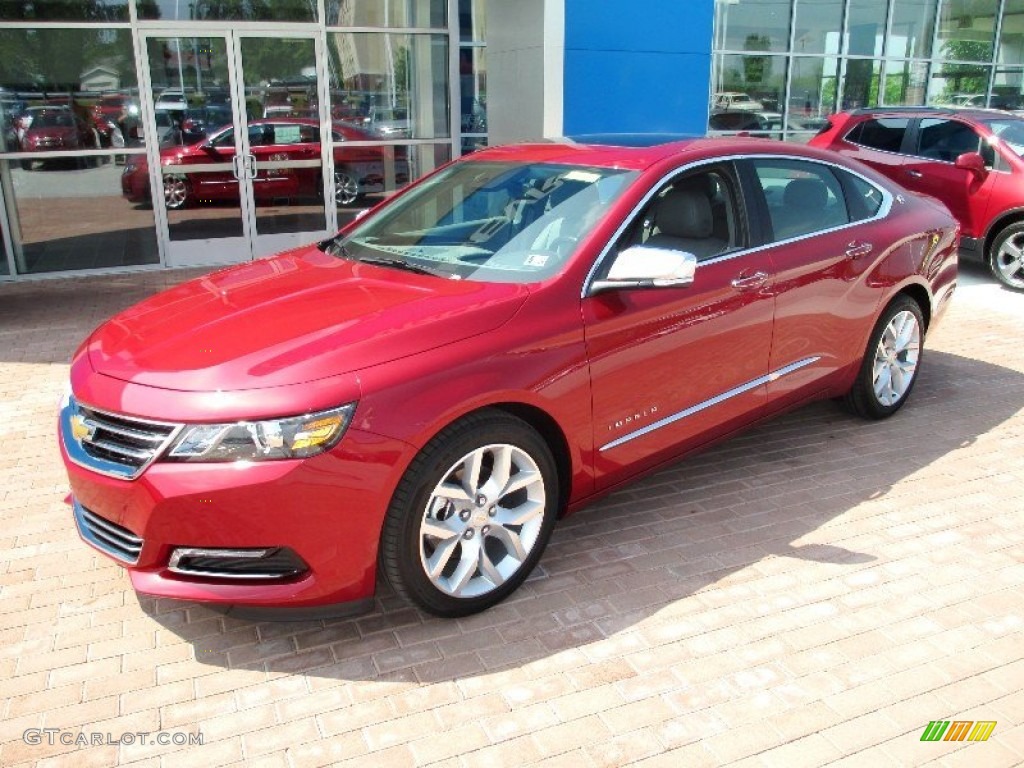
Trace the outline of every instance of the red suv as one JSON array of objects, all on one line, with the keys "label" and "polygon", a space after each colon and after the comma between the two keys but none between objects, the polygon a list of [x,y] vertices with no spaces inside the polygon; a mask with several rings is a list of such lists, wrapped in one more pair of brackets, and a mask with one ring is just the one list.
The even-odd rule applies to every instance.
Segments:
[{"label": "red suv", "polygon": [[898,182],[910,191],[934,197],[946,204],[962,226],[962,249],[983,259],[1000,283],[1024,291],[1024,118],[996,110],[898,107],[857,110],[832,116],[827,127],[809,143],[855,158]]}]

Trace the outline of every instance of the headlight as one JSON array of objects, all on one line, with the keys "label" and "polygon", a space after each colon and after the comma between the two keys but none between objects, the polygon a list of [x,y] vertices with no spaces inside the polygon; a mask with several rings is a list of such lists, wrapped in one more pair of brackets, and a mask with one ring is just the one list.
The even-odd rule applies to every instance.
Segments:
[{"label": "headlight", "polygon": [[167,459],[173,461],[225,462],[229,461],[304,458],[324,452],[335,446],[346,430],[355,409],[355,402],[338,408],[302,416],[272,420],[223,424],[188,425],[184,428],[167,455]]}]

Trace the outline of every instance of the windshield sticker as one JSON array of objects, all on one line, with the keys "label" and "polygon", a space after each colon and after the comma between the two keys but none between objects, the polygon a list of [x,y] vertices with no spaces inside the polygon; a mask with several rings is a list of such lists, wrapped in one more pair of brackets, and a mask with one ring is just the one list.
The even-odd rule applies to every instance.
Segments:
[{"label": "windshield sticker", "polygon": [[549,259],[549,254],[529,254],[524,262],[524,266],[533,267],[544,267],[547,263]]},{"label": "windshield sticker", "polygon": [[579,170],[573,170],[566,173],[563,177],[565,180],[576,181],[587,183],[593,183],[597,181],[601,178],[600,174],[595,172]]}]

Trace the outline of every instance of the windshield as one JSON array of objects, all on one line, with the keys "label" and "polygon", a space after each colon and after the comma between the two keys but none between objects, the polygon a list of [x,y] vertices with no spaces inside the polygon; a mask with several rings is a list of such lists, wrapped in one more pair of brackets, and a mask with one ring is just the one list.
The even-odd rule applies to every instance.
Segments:
[{"label": "windshield", "polygon": [[1018,155],[1024,155],[1024,120],[1018,118],[1006,117],[1007,118],[989,119],[984,121],[989,130]]},{"label": "windshield", "polygon": [[473,161],[451,165],[334,243],[330,251],[336,255],[358,260],[393,262],[393,266],[417,269],[453,279],[519,283],[534,282],[558,272],[578,243],[600,219],[621,192],[638,176],[636,172],[605,168],[548,164],[525,164]]}]

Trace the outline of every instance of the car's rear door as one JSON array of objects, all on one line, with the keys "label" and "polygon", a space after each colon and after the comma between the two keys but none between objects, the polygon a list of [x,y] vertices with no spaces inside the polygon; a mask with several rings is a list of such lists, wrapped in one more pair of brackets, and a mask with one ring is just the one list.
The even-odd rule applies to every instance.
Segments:
[{"label": "car's rear door", "polygon": [[773,278],[769,288],[775,297],[775,323],[769,363],[771,378],[767,392],[769,410],[781,409],[825,389],[829,378],[860,357],[877,308],[880,294],[861,278],[893,241],[881,220],[892,203],[892,195],[864,178],[832,164],[803,158],[753,157],[740,164],[741,172],[749,174],[750,184],[763,194],[758,200],[771,232],[764,252],[770,256]]},{"label": "car's rear door", "polygon": [[[745,203],[732,163],[702,167],[665,181],[652,195],[612,247],[608,263],[618,249],[641,243],[701,253],[693,283],[685,287],[616,290],[583,297],[582,308],[591,373],[595,453],[594,464],[597,488],[606,488],[679,452],[682,447],[694,447],[754,420],[765,403],[774,300],[763,290],[772,277],[768,253],[750,250]],[[658,205],[678,186],[691,183],[707,190],[712,202],[714,230],[707,239],[714,247],[703,248],[704,243],[661,237]]]}]

